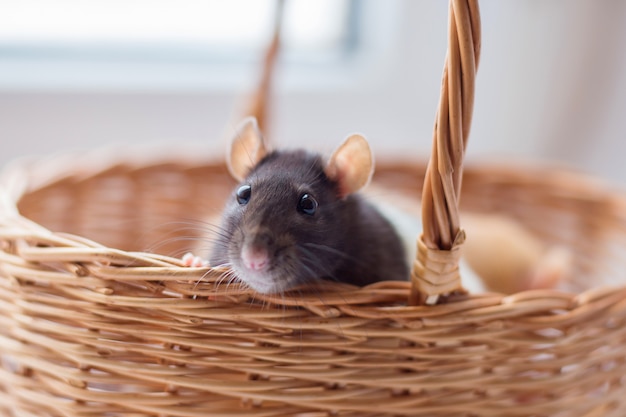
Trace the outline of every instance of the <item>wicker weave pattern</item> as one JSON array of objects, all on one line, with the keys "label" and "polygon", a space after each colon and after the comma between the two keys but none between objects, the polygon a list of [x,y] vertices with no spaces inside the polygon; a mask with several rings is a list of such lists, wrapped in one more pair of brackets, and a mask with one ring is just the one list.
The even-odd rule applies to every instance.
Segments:
[{"label": "wicker weave pattern", "polygon": [[[541,416],[624,415],[624,400],[626,288],[598,289],[576,295],[541,290],[507,297],[496,295],[459,296],[450,303],[427,307],[405,306],[409,283],[384,283],[361,289],[328,286],[284,298],[253,295],[220,280],[220,271],[213,271],[198,282],[205,270],[181,268],[178,259],[134,251],[142,234],[158,242],[176,233],[191,235],[180,223],[162,223],[164,217],[186,221],[219,202],[227,187],[222,181],[205,181],[227,176],[222,164],[196,165],[176,161],[116,165],[105,169],[82,158],[91,171],[59,173],[54,181],[38,181],[38,169],[30,167],[32,183],[23,183],[23,173],[5,176],[0,227],[0,349],[3,365],[0,374],[0,414],[8,416],[77,416],[94,415],[241,416],[308,415]],[[626,202],[613,192],[574,174],[490,167],[465,173],[466,209],[507,212],[524,222],[544,239],[564,243],[577,252],[576,282],[581,283],[596,275],[624,279],[622,251],[626,246]],[[387,187],[415,192],[415,178],[424,176],[424,169],[395,164],[379,167],[377,181]],[[179,253],[189,241],[177,239],[159,253]],[[108,248],[71,235],[53,233],[48,230],[65,230],[106,243]],[[177,191],[152,192],[157,184],[178,184]],[[109,199],[112,192],[120,187],[129,190],[123,198]],[[211,197],[190,206],[189,195]],[[119,224],[134,233],[109,232]],[[568,227],[567,233],[552,233],[561,225]],[[16,216],[16,209],[37,223]],[[620,269],[598,269],[613,264]],[[602,214],[590,220],[588,212]]]}]

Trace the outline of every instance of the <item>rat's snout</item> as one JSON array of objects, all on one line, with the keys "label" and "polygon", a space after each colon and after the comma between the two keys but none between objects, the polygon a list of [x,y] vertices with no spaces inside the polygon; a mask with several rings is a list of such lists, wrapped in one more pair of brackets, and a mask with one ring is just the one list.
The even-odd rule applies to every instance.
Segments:
[{"label": "rat's snout", "polygon": [[259,233],[252,238],[247,240],[244,244],[241,251],[241,258],[245,267],[250,270],[255,271],[263,271],[269,268],[270,262],[270,255],[269,246],[273,244],[273,239],[269,233]]},{"label": "rat's snout", "polygon": [[244,265],[247,269],[255,271],[261,271],[267,268],[269,264],[269,258],[268,253],[266,248],[262,248],[254,247],[250,245],[243,246],[241,257]]}]

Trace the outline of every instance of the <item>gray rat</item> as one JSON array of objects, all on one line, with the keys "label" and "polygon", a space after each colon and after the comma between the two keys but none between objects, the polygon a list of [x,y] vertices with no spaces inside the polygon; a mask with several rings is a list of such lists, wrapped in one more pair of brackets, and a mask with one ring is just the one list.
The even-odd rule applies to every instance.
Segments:
[{"label": "gray rat", "polygon": [[[367,141],[360,135],[349,136],[325,163],[321,155],[302,150],[267,150],[255,119],[247,118],[241,123],[234,136],[227,160],[229,171],[239,182],[227,202],[209,261],[211,266],[229,266],[238,279],[260,293],[282,293],[300,285],[323,279],[338,281],[361,286],[383,280],[408,280],[409,271],[402,242],[390,222],[373,206],[356,193],[368,183],[373,173],[373,159]],[[187,257],[187,264],[194,264],[193,257]]]}]

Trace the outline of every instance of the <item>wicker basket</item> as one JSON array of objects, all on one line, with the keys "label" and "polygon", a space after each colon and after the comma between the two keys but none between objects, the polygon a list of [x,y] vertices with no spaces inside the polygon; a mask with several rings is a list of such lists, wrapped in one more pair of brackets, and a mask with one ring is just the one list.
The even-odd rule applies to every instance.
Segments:
[{"label": "wicker basket", "polygon": [[576,255],[571,281],[579,294],[541,290],[510,295],[453,293],[440,297],[437,305],[415,305],[457,287],[455,248],[462,240],[457,210],[463,150],[471,116],[473,80],[479,45],[478,11],[475,2],[451,2],[450,43],[431,167],[395,162],[379,163],[375,180],[387,187],[417,193],[424,182],[425,234],[411,283],[379,283],[362,289],[332,284],[293,296],[277,297],[255,294],[219,280],[223,271],[183,267],[179,259],[135,250],[161,242],[152,252],[176,255],[199,230],[187,220],[204,218],[206,206],[218,206],[233,185],[222,162],[206,163],[190,157],[135,158],[97,154],[24,162],[5,171],[0,190],[0,415],[13,417],[162,416],[174,417],[227,416],[625,416],[626,330],[624,323],[626,312],[626,197],[581,175],[544,167],[510,166],[467,167],[463,177],[463,208],[484,213],[505,213],[518,219],[544,241],[565,245]]}]

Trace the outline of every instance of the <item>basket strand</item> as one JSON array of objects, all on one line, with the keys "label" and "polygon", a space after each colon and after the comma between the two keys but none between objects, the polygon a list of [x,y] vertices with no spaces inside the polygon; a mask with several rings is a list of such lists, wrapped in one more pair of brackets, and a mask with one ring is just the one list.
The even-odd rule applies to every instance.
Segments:
[{"label": "basket strand", "polygon": [[416,259],[411,273],[412,287],[409,304],[432,304],[440,295],[463,289],[458,268],[461,246],[465,239],[465,234],[460,225],[458,206],[462,179],[462,166],[473,110],[475,77],[480,53],[480,20],[477,0],[450,0],[448,50],[444,67],[441,94],[434,129],[433,149],[426,173],[422,197],[422,211],[423,233],[418,239]]}]

